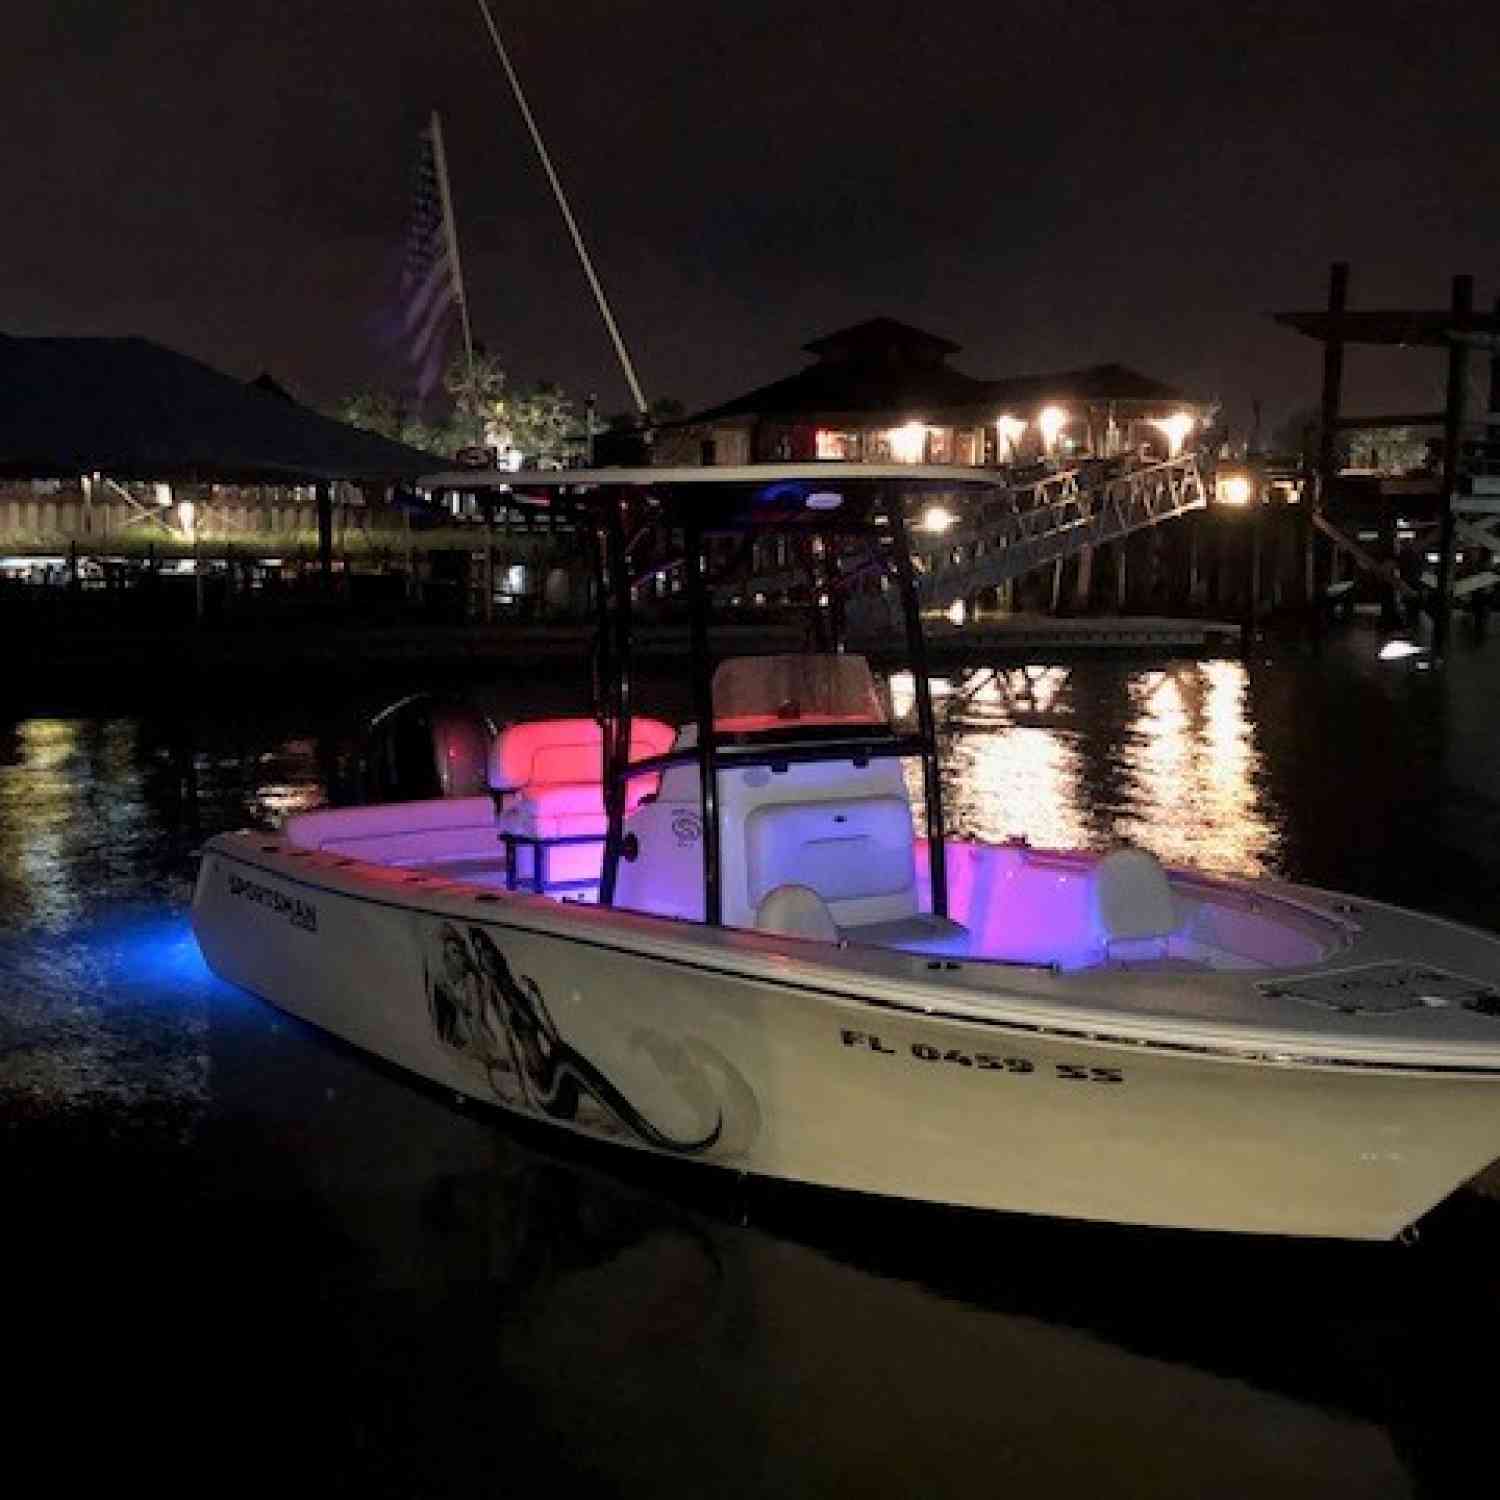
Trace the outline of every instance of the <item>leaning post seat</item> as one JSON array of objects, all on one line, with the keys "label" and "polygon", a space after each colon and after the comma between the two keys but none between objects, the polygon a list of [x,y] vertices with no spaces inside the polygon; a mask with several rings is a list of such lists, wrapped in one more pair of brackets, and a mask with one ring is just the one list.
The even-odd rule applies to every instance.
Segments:
[{"label": "leaning post seat", "polygon": [[[508,885],[525,884],[535,890],[577,888],[597,883],[600,872],[600,851],[607,827],[602,779],[602,728],[593,718],[570,718],[524,722],[504,728],[496,738],[491,755],[490,784],[502,798],[497,827],[506,851]],[[655,719],[632,717],[630,760],[638,760],[666,753],[672,746],[675,730]],[[626,808],[629,812],[657,788],[658,776],[654,773],[632,778],[627,787]]]}]

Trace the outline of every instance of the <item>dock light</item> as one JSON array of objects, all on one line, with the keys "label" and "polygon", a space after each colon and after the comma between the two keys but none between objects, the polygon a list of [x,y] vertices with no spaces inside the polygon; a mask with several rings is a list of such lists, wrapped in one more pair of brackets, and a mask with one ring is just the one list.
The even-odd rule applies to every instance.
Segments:
[{"label": "dock light", "polygon": [[1027,426],[1025,421],[1009,414],[1003,414],[996,419],[998,457],[1003,461],[1016,456],[1018,452],[1020,439]]},{"label": "dock light", "polygon": [[1245,507],[1250,503],[1253,492],[1253,485],[1249,476],[1242,472],[1220,473],[1216,485],[1216,499],[1219,504],[1234,507]]},{"label": "dock light", "polygon": [[1169,446],[1169,456],[1176,457],[1180,452],[1187,437],[1192,431],[1195,425],[1195,418],[1190,412],[1180,411],[1166,418],[1153,420],[1152,424],[1167,437]]},{"label": "dock light", "polygon": [[962,626],[966,619],[966,608],[964,600],[957,600],[946,609],[945,616],[950,623],[956,626]]},{"label": "dock light", "polygon": [[894,462],[918,464],[925,460],[927,429],[924,423],[912,421],[898,428],[891,429],[887,434]]},{"label": "dock light", "polygon": [[948,530],[955,522],[957,518],[949,511],[941,506],[935,505],[928,508],[922,517],[921,529],[926,532],[940,534]]},{"label": "dock light", "polygon": [[1057,406],[1048,406],[1039,413],[1036,420],[1045,448],[1050,451],[1054,448],[1059,434],[1070,418],[1065,409]]},{"label": "dock light", "polygon": [[1395,661],[1426,654],[1426,648],[1406,640],[1392,639],[1383,645],[1377,655],[1381,661]]}]

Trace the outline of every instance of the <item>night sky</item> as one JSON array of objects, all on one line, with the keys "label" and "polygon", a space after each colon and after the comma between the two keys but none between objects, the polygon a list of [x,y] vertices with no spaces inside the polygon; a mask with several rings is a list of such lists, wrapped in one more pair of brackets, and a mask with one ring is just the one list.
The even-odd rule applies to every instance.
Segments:
[{"label": "night sky", "polygon": [[[1455,271],[1474,272],[1481,307],[1500,293],[1500,24],[1490,3],[1242,4],[849,3],[493,0],[497,19],[582,223],[648,393],[702,406],[796,370],[805,340],[870,315],[888,314],[955,339],[966,373],[999,377],[1116,359],[1225,402],[1239,428],[1260,396],[1270,422],[1317,396],[1318,347],[1268,322],[1268,311],[1322,303],[1329,259],[1353,261],[1352,305],[1439,305]],[[472,0],[12,0],[6,8],[0,170],[9,201],[0,243],[0,331],[22,334],[145,334],[247,378],[265,369],[314,404],[401,378],[378,334],[400,259],[418,133],[432,107],[442,111],[475,330],[519,382],[549,377],[615,411],[630,404],[606,337]],[[1440,405],[1436,357],[1372,355],[1351,363],[1351,409]]]}]

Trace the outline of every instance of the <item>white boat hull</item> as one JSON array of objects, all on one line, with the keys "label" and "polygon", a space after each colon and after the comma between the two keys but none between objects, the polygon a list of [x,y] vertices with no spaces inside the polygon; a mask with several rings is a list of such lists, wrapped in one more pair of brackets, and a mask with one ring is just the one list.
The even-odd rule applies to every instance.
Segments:
[{"label": "white boat hull", "polygon": [[298,852],[277,841],[237,834],[214,840],[203,859],[192,921],[214,972],[291,1013],[452,1090],[592,1136],[739,1171],[884,1195],[1008,1211],[1198,1229],[1376,1239],[1395,1236],[1500,1154],[1500,1069],[1337,1062],[1156,1038],[1108,1039],[1070,1028],[1065,1011],[992,1004],[985,1014],[944,1010],[945,965],[895,955],[906,971],[894,978],[851,950],[803,961],[752,936],[523,897],[489,895],[434,878]]}]

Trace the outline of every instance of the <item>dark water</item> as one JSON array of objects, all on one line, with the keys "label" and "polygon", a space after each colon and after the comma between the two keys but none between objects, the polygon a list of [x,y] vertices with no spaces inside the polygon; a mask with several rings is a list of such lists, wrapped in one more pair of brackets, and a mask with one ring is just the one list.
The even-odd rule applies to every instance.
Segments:
[{"label": "dark water", "polygon": [[[390,1496],[547,1492],[610,1495],[1472,1495],[1494,1455],[1490,1359],[1500,1333],[1500,1203],[1472,1193],[1438,1214],[1416,1249],[1252,1241],[976,1216],[700,1176],[552,1139],[417,1085],[210,978],[183,921],[197,843],[217,829],[275,820],[321,799],[367,703],[293,688],[284,699],[170,702],[100,715],[33,711],[0,725],[0,1141],[11,1474],[38,1457],[55,1483],[132,1481],[169,1493],[237,1488]],[[1293,650],[1247,662],[1088,663],[965,674],[945,683],[951,820],[966,832],[1062,844],[1130,836],[1169,858],[1308,880],[1500,927],[1500,765],[1492,705],[1500,648],[1464,642],[1443,672],[1376,661],[1374,636],[1357,628],[1316,656]],[[579,710],[553,667],[483,686],[514,713]],[[667,672],[640,706],[680,713],[683,687]]]}]

